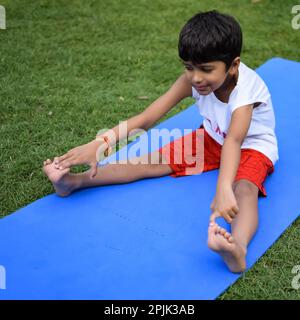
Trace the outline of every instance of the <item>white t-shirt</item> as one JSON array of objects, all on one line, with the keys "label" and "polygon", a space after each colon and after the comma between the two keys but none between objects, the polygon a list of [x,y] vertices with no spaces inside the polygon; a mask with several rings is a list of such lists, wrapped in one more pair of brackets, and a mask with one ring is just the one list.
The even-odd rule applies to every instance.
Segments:
[{"label": "white t-shirt", "polygon": [[255,103],[260,103],[259,106],[253,109],[251,123],[247,134],[242,144],[241,149],[250,148],[259,151],[268,157],[272,161],[273,165],[279,159],[277,141],[275,134],[275,118],[270,94],[268,88],[264,82],[255,71],[251,69],[241,62],[239,68],[239,75],[237,84],[231,93],[228,103],[224,103],[217,98],[213,92],[205,96],[198,93],[195,88],[192,88],[193,96],[199,109],[200,114],[204,117],[203,126],[210,136],[220,144],[223,145],[230,123],[233,111],[240,107]]}]

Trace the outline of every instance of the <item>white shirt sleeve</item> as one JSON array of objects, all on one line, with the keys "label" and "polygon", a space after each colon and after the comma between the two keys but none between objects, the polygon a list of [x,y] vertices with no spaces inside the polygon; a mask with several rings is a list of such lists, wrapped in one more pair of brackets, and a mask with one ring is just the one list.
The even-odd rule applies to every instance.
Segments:
[{"label": "white shirt sleeve", "polygon": [[260,107],[261,106],[266,105],[270,96],[269,90],[261,78],[257,78],[253,81],[249,81],[248,87],[247,85],[245,85],[239,89],[236,95],[233,100],[230,104],[230,110],[231,114],[237,109],[240,107],[256,103],[261,103]]}]

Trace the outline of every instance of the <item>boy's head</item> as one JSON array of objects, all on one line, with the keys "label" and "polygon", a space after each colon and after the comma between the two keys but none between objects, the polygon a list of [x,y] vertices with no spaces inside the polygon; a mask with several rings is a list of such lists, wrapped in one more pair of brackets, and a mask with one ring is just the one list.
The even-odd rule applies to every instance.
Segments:
[{"label": "boy's head", "polygon": [[216,11],[209,11],[211,12],[198,13],[187,22],[180,33],[178,47],[179,51],[179,55],[185,65],[187,78],[200,94],[206,95],[219,89],[228,92],[232,87],[232,83],[236,84],[236,80],[238,77],[238,70],[242,45],[242,34],[240,26],[234,18],[228,15],[222,14]]},{"label": "boy's head", "polygon": [[219,13],[215,10],[207,12],[199,13],[192,17],[184,26],[180,33],[178,46],[180,58],[185,61],[191,61],[194,65],[214,61],[221,61],[225,63],[227,72],[235,58],[240,56],[242,47],[242,32],[239,24],[234,18],[228,15]]}]

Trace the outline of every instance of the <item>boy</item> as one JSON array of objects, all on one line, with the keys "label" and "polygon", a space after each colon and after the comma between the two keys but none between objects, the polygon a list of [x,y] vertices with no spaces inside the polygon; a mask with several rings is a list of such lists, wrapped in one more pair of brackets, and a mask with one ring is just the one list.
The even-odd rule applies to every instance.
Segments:
[{"label": "boy", "polygon": [[[204,152],[203,171],[220,168],[215,197],[211,205],[212,212],[208,232],[208,247],[221,255],[231,272],[243,272],[246,268],[246,259],[247,247],[257,228],[258,218],[258,195],[267,196],[263,184],[267,175],[274,171],[274,165],[278,158],[277,142],[275,134],[275,121],[270,94],[263,80],[252,70],[240,61],[242,42],[242,33],[239,25],[233,17],[213,11],[197,14],[188,21],[181,31],[179,39],[179,55],[185,67],[185,71],[165,94],[159,98],[141,113],[127,120],[128,131],[122,134],[117,126],[85,145],[72,149],[64,155],[44,162],[44,172],[52,182],[58,195],[65,196],[80,188],[118,183],[125,183],[145,178],[169,175],[176,177],[187,175],[188,170],[194,165],[183,160],[180,164],[174,160],[182,155],[184,137],[177,139],[152,153],[137,159],[139,164],[128,163],[124,164],[120,163],[110,164],[97,169],[96,151],[105,151],[134,129],[142,128],[146,130],[183,99],[190,96],[194,97],[204,120],[200,128],[192,133],[192,146],[186,146],[185,154],[194,155],[196,146],[204,140]],[[85,163],[91,166],[90,171],[79,174],[69,174],[70,166]],[[217,216],[221,216],[231,224],[231,234],[214,222]]]}]

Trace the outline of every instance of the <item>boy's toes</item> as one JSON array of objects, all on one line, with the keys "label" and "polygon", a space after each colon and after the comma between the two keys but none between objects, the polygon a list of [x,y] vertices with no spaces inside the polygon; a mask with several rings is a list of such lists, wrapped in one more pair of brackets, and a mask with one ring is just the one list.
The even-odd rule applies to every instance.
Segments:
[{"label": "boy's toes", "polygon": [[216,223],[211,223],[210,222],[208,231],[209,235],[213,235],[217,234],[218,226]]},{"label": "boy's toes", "polygon": [[227,242],[233,243],[234,241],[234,240],[233,236],[230,236],[227,240],[229,241]]},{"label": "boy's toes", "polygon": [[231,234],[228,232],[226,232],[224,236],[227,240],[231,237]]},{"label": "boy's toes", "polygon": [[225,229],[221,228],[221,231],[219,232],[227,241],[231,243],[234,242],[234,239],[232,235]]},{"label": "boy's toes", "polygon": [[227,232],[227,230],[223,228],[220,227],[219,232],[221,235],[225,236],[225,235]]},{"label": "boy's toes", "polygon": [[225,229],[220,227],[218,230],[218,233],[222,235],[225,239],[232,243],[234,240],[231,234],[232,233],[230,233]]},{"label": "boy's toes", "polygon": [[52,163],[52,160],[48,159],[44,161],[43,164],[45,166],[46,166]]}]

